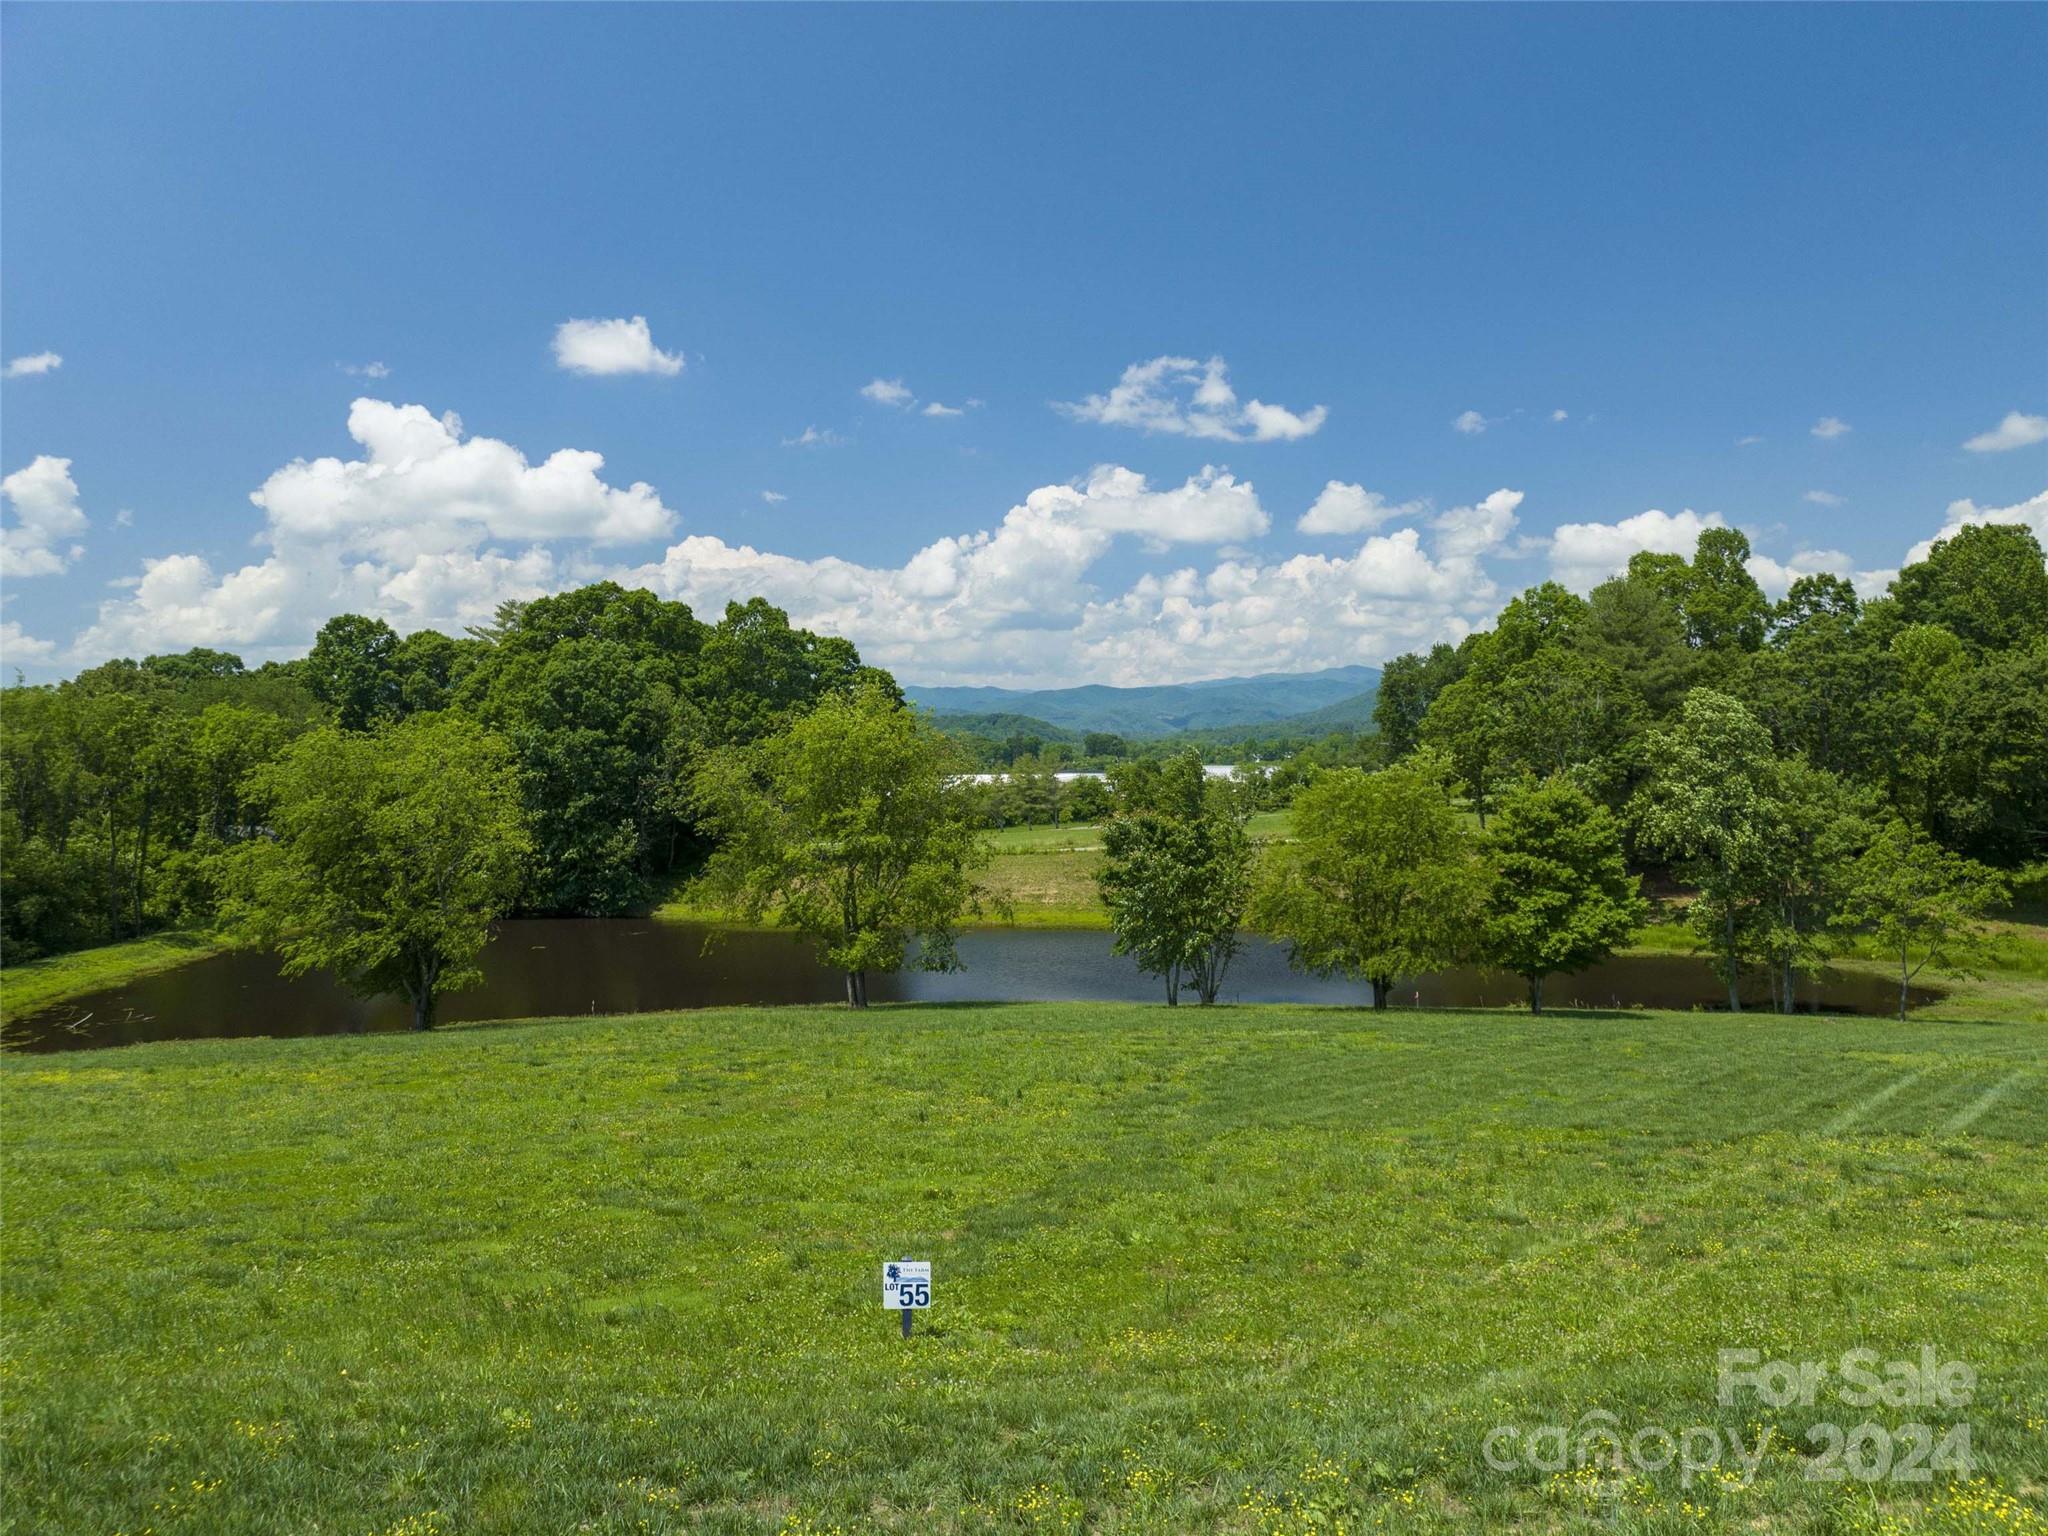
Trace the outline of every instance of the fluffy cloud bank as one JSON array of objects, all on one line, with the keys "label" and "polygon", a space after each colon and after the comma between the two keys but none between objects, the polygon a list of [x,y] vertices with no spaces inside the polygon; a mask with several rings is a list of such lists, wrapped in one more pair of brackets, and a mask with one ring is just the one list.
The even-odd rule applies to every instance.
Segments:
[{"label": "fluffy cloud bank", "polygon": [[250,499],[266,512],[273,541],[335,543],[390,559],[473,547],[486,538],[581,538],[603,543],[637,542],[669,533],[675,518],[644,481],[621,490],[602,481],[602,454],[563,448],[535,466],[513,445],[491,437],[463,437],[461,420],[449,412],[437,418],[423,406],[359,398],[351,404],[347,432],[364,450],[362,458],[297,460],[272,474]]},{"label": "fluffy cloud bank", "polygon": [[[149,560],[109,598],[66,656],[76,663],[209,644],[259,659],[302,652],[323,620],[342,610],[381,615],[403,632],[430,626],[451,634],[488,618],[498,604],[604,578],[651,588],[714,616],[728,599],[765,595],[801,624],[851,637],[869,659],[917,682],[1134,683],[1373,661],[1488,625],[1508,593],[1548,574],[1582,591],[1619,572],[1642,549],[1690,555],[1702,529],[1725,526],[1721,515],[1649,510],[1611,522],[1568,522],[1548,537],[1521,532],[1524,492],[1509,487],[1440,511],[1420,501],[1393,506],[1356,483],[1330,481],[1298,526],[1346,543],[1331,551],[1272,558],[1244,550],[1273,525],[1252,484],[1219,467],[1156,486],[1132,469],[1106,464],[1071,482],[1039,486],[979,530],[939,536],[900,559],[799,558],[693,530],[676,538],[678,519],[650,485],[608,483],[599,453],[564,447],[536,463],[507,441],[465,434],[459,421],[417,405],[358,399],[348,413],[354,456],[295,460],[272,473],[250,497],[263,516],[264,558],[224,571],[191,551]],[[9,543],[53,561],[64,529],[84,526],[67,460],[39,459],[5,483],[26,535]],[[1781,558],[1756,554],[1749,569],[1774,596],[1802,573],[1851,570],[1839,551],[1804,550]],[[2024,521],[2048,538],[2048,492],[2012,508],[1952,504],[1938,538],[1976,521]],[[0,631],[8,655],[30,663],[49,661],[53,648],[13,627]],[[1215,552],[1137,567],[1134,555]],[[1889,572],[1858,572],[1859,588],[1878,591]]]},{"label": "fluffy cloud bank", "polygon": [[1077,420],[1136,428],[1146,432],[1234,442],[1295,440],[1313,435],[1325,422],[1328,410],[1320,404],[1301,414],[1254,398],[1241,404],[1228,379],[1227,363],[1214,355],[1204,363],[1188,357],[1164,356],[1128,366],[1108,394],[1090,395],[1080,402],[1056,404],[1055,409]]},{"label": "fluffy cloud bank", "polygon": [[59,548],[59,544],[83,532],[89,523],[79,504],[79,491],[70,473],[71,459],[39,454],[30,464],[0,480],[0,497],[13,512],[13,522],[0,531],[0,575],[12,578],[62,574],[81,551],[77,547]]},{"label": "fluffy cloud bank", "polygon": [[75,648],[83,659],[196,645],[294,649],[310,640],[312,627],[335,611],[380,613],[402,629],[433,626],[453,632],[488,617],[500,599],[539,595],[571,578],[547,542],[574,540],[592,549],[665,537],[675,529],[675,516],[645,482],[619,487],[604,481],[601,453],[563,448],[536,465],[510,443],[486,436],[465,436],[459,417],[362,397],[350,406],[346,430],[363,451],[358,458],[297,459],[271,474],[249,499],[266,514],[262,538],[273,551],[265,560],[219,575],[197,554],[178,554],[147,562],[124,596],[106,602]]},{"label": "fluffy cloud bank", "polygon": [[1,373],[9,379],[41,375],[59,370],[63,361],[62,356],[54,351],[46,351],[41,353],[19,356],[8,361]]},{"label": "fluffy cloud bank", "polygon": [[654,344],[648,322],[642,315],[627,319],[574,319],[561,323],[554,336],[553,349],[559,367],[570,372],[587,375],[650,374],[673,376],[684,371],[683,355],[661,351]]},{"label": "fluffy cloud bank", "polygon": [[1009,511],[995,530],[939,539],[896,567],[874,567],[834,557],[802,561],[705,536],[686,537],[657,561],[619,575],[712,613],[727,600],[762,593],[806,624],[848,634],[870,660],[921,681],[994,680],[1025,684],[1084,679],[1120,683],[1192,678],[1230,671],[1305,668],[1370,659],[1466,631],[1490,614],[1500,595],[1474,558],[1511,530],[1520,493],[1506,492],[1438,517],[1431,547],[1413,527],[1368,540],[1350,557],[1303,555],[1275,562],[1226,557],[1206,573],[1192,567],[1141,576],[1120,595],[1104,596],[1086,578],[1118,533],[1206,542],[1238,537],[1267,523],[1250,486],[1211,469],[1177,487],[1155,491],[1128,469],[1106,467],[1079,484],[1041,487]]}]

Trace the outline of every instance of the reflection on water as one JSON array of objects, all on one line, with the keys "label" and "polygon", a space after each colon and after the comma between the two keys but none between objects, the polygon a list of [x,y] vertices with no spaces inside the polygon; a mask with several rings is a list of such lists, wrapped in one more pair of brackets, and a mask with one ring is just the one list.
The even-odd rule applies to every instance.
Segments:
[{"label": "reflection on water", "polygon": [[[439,1011],[443,1021],[636,1012],[717,1005],[831,1002],[843,997],[842,979],[819,966],[805,942],[780,932],[715,932],[700,926],[629,920],[521,920],[504,923],[485,957],[483,986],[445,997]],[[49,1050],[172,1039],[337,1033],[408,1028],[410,1012],[401,999],[356,999],[322,975],[286,981],[270,955],[245,952],[219,955],[52,1008],[8,1026],[8,1044]],[[1163,1001],[1163,985],[1111,951],[1103,932],[1001,929],[963,934],[958,948],[966,969],[952,973],[911,972],[871,979],[870,995],[876,1001]],[[1546,1007],[1717,1007],[1725,995],[1704,960],[1681,956],[1622,957],[1546,985]],[[1295,974],[1279,945],[1249,939],[1231,968],[1222,998],[1228,1002],[1301,1002],[1363,1006],[1371,1001],[1365,984]],[[1524,1000],[1522,982],[1496,973],[1458,971],[1399,983],[1395,1002],[1428,1006],[1499,1006]],[[1896,989],[1878,978],[1832,974],[1801,988],[1801,1004],[1842,1012],[1886,1013],[1896,1006]],[[1916,989],[1916,1001],[1939,994]]]}]

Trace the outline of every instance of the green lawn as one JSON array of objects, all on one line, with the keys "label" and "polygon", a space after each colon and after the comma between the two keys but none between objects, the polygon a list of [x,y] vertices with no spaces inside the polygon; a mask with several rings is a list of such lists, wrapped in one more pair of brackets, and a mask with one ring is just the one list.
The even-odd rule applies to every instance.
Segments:
[{"label": "green lawn", "polygon": [[[988,840],[998,855],[1042,853],[1064,850],[1092,850],[1101,848],[1101,826],[1094,824],[1071,824],[1058,826],[1014,826],[991,831]],[[1285,810],[1257,812],[1249,819],[1248,830],[1254,839],[1261,842],[1289,836],[1291,828],[1291,813]]]},{"label": "green lawn", "polygon": [[[2048,1029],[1685,1015],[1508,1015],[1033,1005],[1009,1007],[754,1010],[491,1026],[416,1035],[167,1045],[0,1062],[6,1215],[0,1348],[6,1531],[273,1533],[1008,1531],[2041,1531],[2048,1457]],[[1580,1425],[1600,1410],[1623,1426],[1773,1431],[1756,1482],[1490,1470],[1482,1449],[1494,1426]],[[1975,1401],[1939,1410],[1715,1403],[1717,1349],[1830,1362],[1855,1345],[1906,1358],[1926,1344],[1977,1369]],[[1978,1483],[1812,1482],[1797,1451],[1814,1423],[1969,1422]],[[908,1344],[878,1304],[880,1260],[932,1258],[937,1303]]]},{"label": "green lawn", "polygon": [[[1076,929],[1107,929],[1110,924],[1095,881],[1103,860],[1099,825],[1008,827],[989,834],[996,857],[981,878],[984,884],[1010,904],[1009,923],[1019,926]],[[1253,838],[1262,842],[1289,837],[1291,828],[1289,811],[1257,812],[1248,825]]]}]

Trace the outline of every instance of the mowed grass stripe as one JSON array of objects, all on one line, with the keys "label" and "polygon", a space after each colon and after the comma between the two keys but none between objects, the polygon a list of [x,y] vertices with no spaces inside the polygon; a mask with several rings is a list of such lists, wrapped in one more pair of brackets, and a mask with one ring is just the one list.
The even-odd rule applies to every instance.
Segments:
[{"label": "mowed grass stripe", "polygon": [[[2046,1031],[1858,1021],[1024,1005],[1009,1007],[760,1010],[482,1027],[427,1036],[198,1044],[0,1062],[7,1218],[0,1352],[11,1530],[605,1531],[1332,1530],[1613,1529],[1617,1512],[1559,1500],[1539,1473],[1493,1474],[1478,1453],[1487,1428],[1609,1411],[1628,1424],[1751,1423],[1758,1409],[1713,1402],[1715,1350],[1744,1344],[1795,1359],[1936,1343],[1980,1370],[1975,1448],[1996,1487],[2041,1486],[2048,1324]],[[1693,1489],[1685,1529],[1845,1529],[1846,1495],[1779,1459],[1750,1494]],[[875,1302],[882,1257],[933,1257],[939,1302],[906,1348]],[[1650,1491],[1623,1524],[1652,1531],[1676,1519],[1676,1487]]]}]

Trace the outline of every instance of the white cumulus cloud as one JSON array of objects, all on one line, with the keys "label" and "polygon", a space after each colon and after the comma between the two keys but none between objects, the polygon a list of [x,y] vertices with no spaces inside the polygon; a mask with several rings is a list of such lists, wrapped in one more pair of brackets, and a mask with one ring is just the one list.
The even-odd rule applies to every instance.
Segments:
[{"label": "white cumulus cloud", "polygon": [[2036,444],[2048,439],[2048,416],[2031,415],[2015,411],[2007,414],[1995,429],[1969,438],[1962,446],[1968,451],[1979,453],[2004,452]]},{"label": "white cumulus cloud", "polygon": [[762,490],[759,498],[765,503],[772,506],[784,503],[788,499],[786,495],[772,490]]},{"label": "white cumulus cloud", "polygon": [[63,360],[61,355],[52,350],[39,353],[14,357],[5,365],[4,376],[9,379],[41,375],[56,371],[61,367]]},{"label": "white cumulus cloud", "polygon": [[1266,521],[1248,487],[1212,469],[1178,487],[1154,491],[1129,469],[1105,466],[1084,481],[1035,489],[992,530],[935,540],[898,566],[871,566],[833,557],[805,561],[702,535],[681,540],[656,562],[616,574],[712,612],[730,598],[764,593],[802,623],[850,636],[875,663],[918,681],[981,680],[1027,685],[1082,681],[1130,683],[1373,661],[1437,638],[1459,638],[1497,606],[1498,592],[1468,557],[1427,550],[1413,527],[1369,539],[1350,557],[1304,555],[1270,564],[1228,555],[1206,572],[1191,567],[1140,576],[1120,594],[1105,597],[1087,579],[1118,533],[1187,536],[1198,528],[1219,541],[1259,531]]},{"label": "white cumulus cloud", "polygon": [[1836,507],[1844,504],[1845,498],[1837,494],[1825,490],[1815,489],[1805,492],[1802,499],[1809,503],[1829,507]]},{"label": "white cumulus cloud", "polygon": [[1256,399],[1241,402],[1228,380],[1228,367],[1220,356],[1201,362],[1189,357],[1163,356],[1128,366],[1108,394],[1091,395],[1076,403],[1056,403],[1055,408],[1073,419],[1157,433],[1232,442],[1288,441],[1304,438],[1317,432],[1327,419],[1327,409],[1319,405],[1301,413]]},{"label": "white cumulus cloud", "polygon": [[809,425],[798,435],[782,438],[782,446],[812,448],[842,446],[849,440],[832,429],[821,429],[814,425]]},{"label": "white cumulus cloud", "polygon": [[[1745,563],[1746,570],[1770,598],[1777,599],[1784,597],[1794,581],[1802,576],[1826,573],[1855,579],[1854,563],[1846,553],[1830,549],[1799,551],[1781,562],[1771,556],[1753,553]],[[1855,582],[1861,588],[1863,583],[1859,580]]]},{"label": "white cumulus cloud", "polygon": [[421,404],[398,405],[365,397],[351,403],[347,432],[365,451],[356,459],[295,460],[272,474],[250,499],[268,514],[272,539],[299,542],[332,541],[394,559],[418,552],[472,547],[487,538],[541,539],[567,536],[614,544],[658,537],[670,531],[675,517],[645,482],[620,489],[602,480],[603,455],[589,450],[561,449],[536,466],[508,442],[482,436],[463,438],[459,417],[437,417]]},{"label": "white cumulus cloud", "polygon": [[1476,410],[1468,409],[1455,418],[1452,424],[1454,430],[1466,435],[1478,435],[1484,433],[1492,423],[1489,419]]},{"label": "white cumulus cloud", "polygon": [[1651,509],[1611,523],[1589,522],[1561,524],[1550,537],[1550,563],[1555,580],[1580,593],[1625,570],[1631,557],[1640,552],[1671,553],[1691,557],[1702,529],[1726,526],[1719,512],[1701,516],[1688,509],[1677,514]]},{"label": "white cumulus cloud", "polygon": [[1390,504],[1381,493],[1369,490],[1360,484],[1343,482],[1333,479],[1328,482],[1310,507],[1297,522],[1298,532],[1314,535],[1340,535],[1371,531],[1396,518],[1414,516],[1425,509],[1421,501]]},{"label": "white cumulus cloud", "polygon": [[0,621],[0,665],[15,666],[46,661],[55,655],[57,648],[55,643],[26,634],[15,620]]},{"label": "white cumulus cloud", "polygon": [[1516,511],[1525,498],[1524,493],[1502,487],[1474,505],[1452,508],[1436,516],[1431,522],[1439,552],[1448,557],[1467,560],[1500,548],[1518,524]]},{"label": "white cumulus cloud", "polygon": [[79,490],[71,475],[71,459],[39,454],[30,464],[0,479],[0,497],[13,514],[11,522],[0,528],[0,574],[13,578],[62,574],[80,552],[76,547],[59,547],[86,529],[89,521],[79,504]]},{"label": "white cumulus cloud", "polygon": [[672,376],[682,373],[685,364],[681,353],[663,352],[655,346],[647,319],[637,315],[630,318],[571,319],[558,326],[552,344],[558,367],[570,372],[586,375],[648,374]]},{"label": "white cumulus cloud", "polygon": [[260,562],[219,573],[199,554],[180,553],[149,561],[123,595],[101,603],[97,619],[77,640],[73,653],[85,660],[202,644],[287,651],[303,646],[323,619],[343,610],[380,614],[402,630],[433,626],[452,633],[489,617],[500,600],[551,591],[585,566],[561,564],[548,542],[570,540],[596,548],[665,537],[674,531],[675,515],[645,482],[621,488],[603,480],[601,453],[561,448],[536,465],[512,444],[485,436],[466,437],[453,412],[438,417],[425,407],[360,398],[349,408],[348,433],[362,449],[358,457],[297,459],[273,472],[249,497],[266,516],[260,538],[271,550]]},{"label": "white cumulus cloud", "polygon": [[1810,430],[1812,436],[1825,440],[1833,440],[1849,433],[1854,429],[1847,423],[1835,416],[1826,416],[1817,421]]},{"label": "white cumulus cloud", "polygon": [[2016,524],[2029,528],[2044,545],[2048,547],[2048,489],[2025,501],[2004,508],[1981,508],[1971,499],[1961,499],[1949,503],[1942,527],[1930,538],[1914,544],[1902,563],[1910,565],[1926,559],[1935,543],[1952,537],[1966,526],[1986,524]]},{"label": "white cumulus cloud", "polygon": [[914,394],[901,379],[885,379],[878,377],[861,387],[859,392],[863,397],[880,404],[895,407],[906,407],[914,402]]}]

